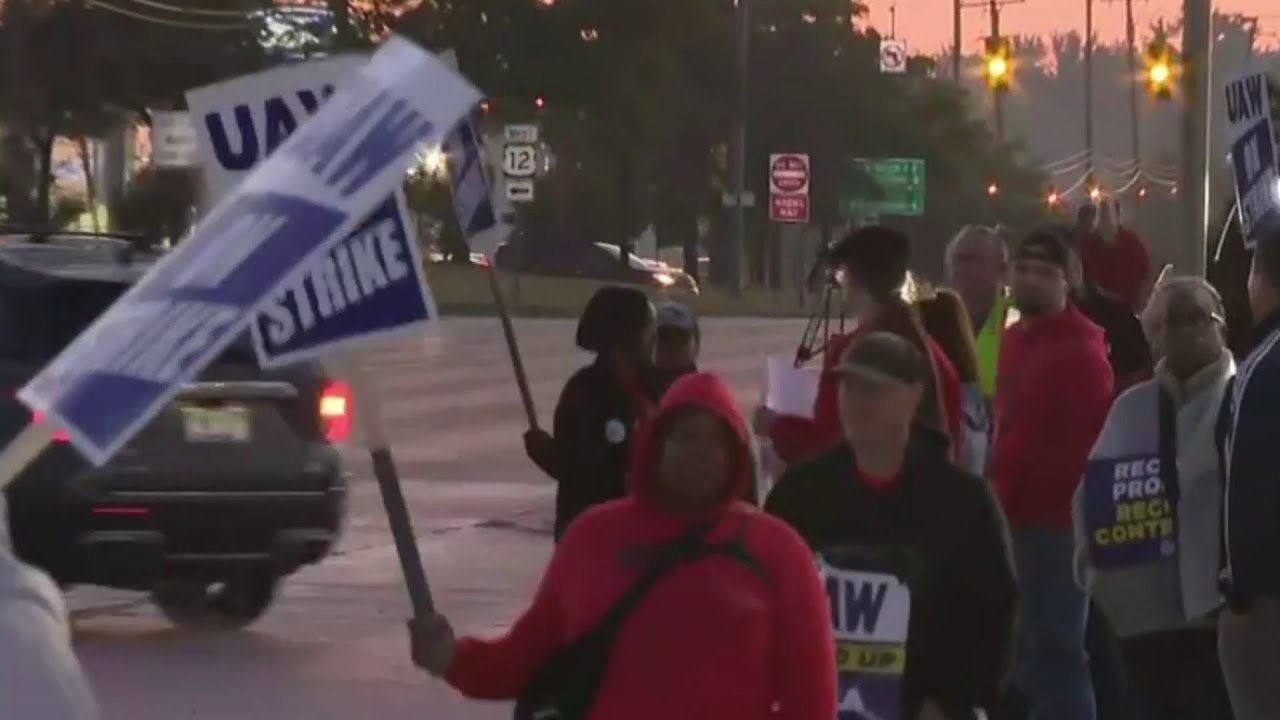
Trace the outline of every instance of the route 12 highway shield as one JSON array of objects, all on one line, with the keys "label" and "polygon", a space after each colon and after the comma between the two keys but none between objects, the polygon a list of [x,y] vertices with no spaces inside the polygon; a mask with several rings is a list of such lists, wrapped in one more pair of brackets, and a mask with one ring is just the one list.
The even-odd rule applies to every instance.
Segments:
[{"label": "route 12 highway shield", "polygon": [[371,58],[354,81],[347,83],[207,215],[192,235],[176,247],[19,392],[19,398],[33,410],[46,414],[49,425],[66,430],[75,446],[95,465],[102,465],[238,335],[272,298],[297,279],[307,267],[353,231],[400,183],[422,142],[437,144],[480,97],[469,83],[407,40],[392,37]]}]

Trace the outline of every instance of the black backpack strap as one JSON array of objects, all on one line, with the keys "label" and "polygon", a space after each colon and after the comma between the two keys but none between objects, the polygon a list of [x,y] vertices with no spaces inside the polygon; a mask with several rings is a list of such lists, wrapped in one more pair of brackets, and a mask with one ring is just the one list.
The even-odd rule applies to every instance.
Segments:
[{"label": "black backpack strap", "polygon": [[693,526],[673,539],[659,543],[646,554],[650,562],[645,571],[619,598],[600,621],[600,626],[616,625],[621,623],[654,586],[682,564],[705,554],[705,538],[714,525],[708,523]]},{"label": "black backpack strap", "polygon": [[1159,434],[1158,441],[1160,465],[1160,475],[1171,509],[1175,516],[1180,497],[1180,485],[1177,466],[1177,409],[1170,393],[1157,383],[1158,401]]}]

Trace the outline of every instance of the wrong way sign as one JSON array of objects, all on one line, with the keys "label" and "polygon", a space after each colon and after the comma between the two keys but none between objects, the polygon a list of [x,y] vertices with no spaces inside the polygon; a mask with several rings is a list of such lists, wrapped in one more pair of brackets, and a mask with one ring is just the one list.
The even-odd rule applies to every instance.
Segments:
[{"label": "wrong way sign", "polygon": [[770,219],[775,222],[794,223],[808,223],[810,219],[809,198],[810,170],[810,162],[808,154],[786,153],[784,154],[771,154],[769,163]]}]

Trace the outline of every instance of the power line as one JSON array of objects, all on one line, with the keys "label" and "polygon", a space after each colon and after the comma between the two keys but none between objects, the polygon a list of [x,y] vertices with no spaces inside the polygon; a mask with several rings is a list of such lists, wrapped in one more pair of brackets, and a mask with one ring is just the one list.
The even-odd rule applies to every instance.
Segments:
[{"label": "power line", "polygon": [[253,11],[237,10],[215,10],[199,8],[191,8],[175,6],[153,0],[129,0],[135,4],[175,14],[194,15],[221,18],[238,18],[243,19]]},{"label": "power line", "polygon": [[217,24],[202,22],[170,20],[151,16],[147,14],[118,7],[101,0],[85,0],[87,7],[100,9],[139,21],[159,25],[186,29],[217,32],[242,31],[246,29],[246,24]]}]

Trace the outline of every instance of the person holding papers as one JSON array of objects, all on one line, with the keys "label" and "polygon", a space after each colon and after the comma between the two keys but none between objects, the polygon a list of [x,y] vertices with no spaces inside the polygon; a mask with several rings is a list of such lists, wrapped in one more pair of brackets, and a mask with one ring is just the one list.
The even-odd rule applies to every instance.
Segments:
[{"label": "person holding papers", "polygon": [[778,415],[763,407],[756,413],[757,430],[769,437],[779,458],[788,464],[815,456],[840,441],[841,433],[836,407],[838,379],[833,370],[844,350],[857,335],[871,331],[887,331],[905,338],[929,358],[932,367],[923,387],[924,397],[918,408],[918,422],[940,432],[949,440],[958,437],[961,424],[961,389],[955,370],[945,353],[926,333],[915,311],[903,297],[903,289],[908,279],[909,241],[900,231],[881,226],[866,226],[855,231],[836,244],[829,257],[836,280],[842,289],[845,311],[858,323],[851,333],[830,337],[824,353],[822,374],[811,418],[789,415]]},{"label": "person holding papers", "polygon": [[1157,286],[1141,319],[1151,343],[1160,358],[1153,379],[1130,388],[1113,403],[1073,503],[1077,578],[1121,638],[1131,693],[1144,710],[1146,720],[1229,720],[1231,711],[1218,659],[1216,630],[1212,619],[1223,603],[1217,586],[1221,549],[1222,474],[1214,437],[1220,407],[1236,368],[1225,342],[1224,310],[1218,293],[1200,277],[1178,277]]},{"label": "person holding papers", "polygon": [[553,536],[559,540],[572,520],[591,506],[625,495],[625,475],[631,452],[631,439],[637,423],[652,412],[657,398],[652,378],[656,333],[654,309],[643,291],[612,286],[599,289],[590,299],[577,325],[576,344],[596,356],[593,362],[577,371],[566,383],[555,410],[552,435],[535,428],[525,434],[526,452],[533,461],[558,482]]},{"label": "person holding papers", "polygon": [[927,357],[904,337],[874,331],[855,338],[831,371],[838,384],[838,415],[844,440],[816,457],[789,467],[770,493],[764,509],[794,527],[817,555],[831,604],[837,649],[841,720],[970,720],[997,703],[1009,661],[1017,591],[1007,527],[988,482],[949,463],[944,435],[915,423],[932,371]]},{"label": "person holding papers", "polygon": [[4,497],[0,492],[0,718],[19,720],[95,720],[98,716],[94,700],[72,648],[66,612],[61,593],[52,580],[37,570],[22,563],[12,553],[7,524],[7,510]]},{"label": "person holding papers", "polygon": [[439,615],[410,625],[414,662],[474,699],[518,699],[516,718],[537,718],[539,709],[555,708],[558,717],[586,720],[829,720],[836,718],[836,658],[829,607],[812,555],[794,529],[737,499],[751,481],[747,429],[728,387],[714,375],[697,373],[678,379],[637,437],[628,497],[591,508],[574,521],[556,548],[531,605],[504,636],[493,640],[454,637],[447,621]]}]

